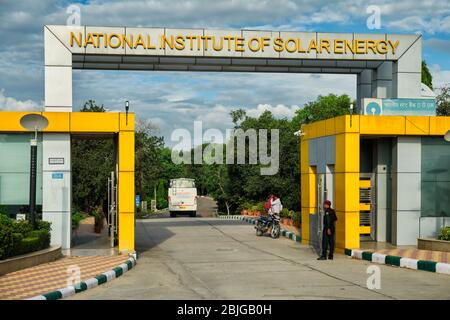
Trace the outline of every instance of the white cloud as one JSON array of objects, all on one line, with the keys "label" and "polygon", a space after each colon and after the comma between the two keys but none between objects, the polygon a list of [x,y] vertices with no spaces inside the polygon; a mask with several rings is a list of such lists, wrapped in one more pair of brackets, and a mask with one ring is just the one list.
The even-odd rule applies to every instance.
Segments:
[{"label": "white cloud", "polygon": [[2,90],[0,90],[0,110],[7,111],[32,111],[39,110],[39,111],[43,110],[43,102],[39,103],[34,102],[36,101],[28,100],[23,100],[25,101],[18,100],[12,97],[6,97],[5,92],[2,88]]},{"label": "white cloud", "polygon": [[432,75],[433,79],[433,88],[437,89],[445,85],[450,85],[450,70],[442,70],[440,66],[436,64],[435,64],[430,67],[430,71]]},{"label": "white cloud", "polygon": [[156,127],[156,130],[158,135],[161,134],[161,131],[166,129],[167,124],[165,120],[159,117],[151,117],[147,119],[150,123]]},{"label": "white cloud", "polygon": [[195,119],[197,121],[202,121],[204,127],[209,128],[223,129],[232,127],[231,116],[230,118],[230,113],[233,109],[232,107],[228,107],[221,105],[216,105],[209,108],[202,108]]},{"label": "white cloud", "polygon": [[195,97],[196,95],[195,93],[191,92],[172,92],[160,98],[166,99],[169,102],[177,102],[186,101]]},{"label": "white cloud", "polygon": [[269,104],[259,104],[256,108],[252,108],[247,110],[247,115],[251,117],[259,117],[262,113],[266,111],[270,111],[275,117],[284,118],[284,117],[288,118],[292,118],[295,114],[295,112],[300,108],[296,105],[288,106],[281,104],[279,104],[275,106],[273,106]]}]

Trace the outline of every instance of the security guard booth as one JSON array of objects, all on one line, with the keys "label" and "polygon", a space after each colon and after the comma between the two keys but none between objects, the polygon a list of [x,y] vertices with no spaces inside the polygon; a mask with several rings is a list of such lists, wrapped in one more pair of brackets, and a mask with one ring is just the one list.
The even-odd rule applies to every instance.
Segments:
[{"label": "security guard booth", "polygon": [[397,245],[417,245],[417,237],[434,237],[441,227],[450,224],[450,142],[445,141],[443,136],[450,128],[450,117],[426,116],[394,116],[346,115],[312,123],[302,127],[301,146],[301,189],[302,243],[316,246],[320,246],[321,218],[321,207],[324,199],[332,200],[338,219],[336,226],[336,248],[342,252],[346,248],[360,248],[360,241],[372,241],[385,242]]},{"label": "security guard booth", "polygon": [[[38,147],[38,181],[41,187],[40,194],[40,199],[42,207],[42,219],[52,223],[51,240],[51,245],[60,245],[64,249],[70,248],[71,236],[71,164],[70,148],[65,145],[67,135],[115,135],[117,143],[117,163],[116,167],[117,185],[118,241],[118,248],[120,252],[134,252],[134,244],[135,210],[134,197],[134,114],[113,113],[77,112],[0,112],[0,164],[0,197],[0,206],[2,203],[2,195],[8,194],[14,188],[16,193],[22,192],[28,200],[29,168],[12,171],[7,169],[16,161],[20,161],[18,154],[6,150],[29,150],[29,143],[25,148],[13,146],[26,131],[20,124],[20,120],[24,115],[33,113],[43,115],[48,121],[48,126],[40,135]],[[23,154],[23,158],[29,157],[28,152]]]}]

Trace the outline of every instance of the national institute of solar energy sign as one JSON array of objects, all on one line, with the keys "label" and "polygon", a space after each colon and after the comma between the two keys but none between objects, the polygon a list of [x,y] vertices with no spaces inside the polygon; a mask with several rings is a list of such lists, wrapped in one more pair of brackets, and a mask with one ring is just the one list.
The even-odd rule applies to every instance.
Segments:
[{"label": "national institute of solar energy sign", "polygon": [[357,100],[359,105],[363,98],[420,98],[421,86],[421,62],[422,40],[420,35],[366,34],[235,30],[183,29],[154,28],[45,26],[46,108],[63,108],[67,109],[72,107],[72,69],[154,70],[189,71],[311,73],[336,73],[357,75]]},{"label": "national institute of solar energy sign", "polygon": [[382,55],[390,53],[394,56],[400,40],[384,39],[368,39],[364,38],[358,39],[329,39],[327,35],[301,38],[292,36],[287,38],[279,36],[257,36],[245,37],[241,35],[204,35],[197,33],[181,35],[167,35],[163,33],[156,36],[141,32],[124,34],[89,32],[72,32],[70,34],[70,48],[102,48],[135,50],[140,49],[146,50],[150,56],[158,50],[167,50],[183,52],[187,50],[191,52],[205,52],[210,51],[220,53],[227,57],[226,52],[244,52],[249,51],[255,53],[269,51],[280,53],[293,53],[304,54],[304,58],[324,53],[364,55],[370,52],[377,55]]}]

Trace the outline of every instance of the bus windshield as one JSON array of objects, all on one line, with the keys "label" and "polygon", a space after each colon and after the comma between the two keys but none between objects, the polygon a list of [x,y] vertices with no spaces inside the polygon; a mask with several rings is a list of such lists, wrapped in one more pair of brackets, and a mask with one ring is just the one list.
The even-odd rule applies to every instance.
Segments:
[{"label": "bus windshield", "polygon": [[178,179],[174,180],[171,180],[171,182],[170,184],[172,188],[195,188],[195,184],[194,180]]}]

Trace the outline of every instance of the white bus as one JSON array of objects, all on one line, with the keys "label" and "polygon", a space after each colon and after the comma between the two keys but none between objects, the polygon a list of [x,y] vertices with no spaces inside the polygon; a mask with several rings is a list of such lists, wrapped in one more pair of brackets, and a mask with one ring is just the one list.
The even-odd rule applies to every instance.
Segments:
[{"label": "white bus", "polygon": [[196,217],[197,207],[197,190],[195,186],[195,179],[180,178],[178,179],[170,179],[170,185],[168,191],[168,198],[170,217],[176,217],[176,215],[181,213],[188,214],[192,217]]}]

